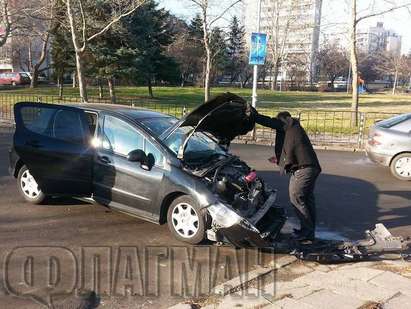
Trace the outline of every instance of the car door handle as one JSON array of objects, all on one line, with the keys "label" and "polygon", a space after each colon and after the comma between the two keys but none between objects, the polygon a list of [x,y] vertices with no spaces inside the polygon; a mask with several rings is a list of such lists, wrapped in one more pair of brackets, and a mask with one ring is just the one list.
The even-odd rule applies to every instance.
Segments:
[{"label": "car door handle", "polygon": [[38,142],[40,141],[35,141],[36,140],[32,141],[27,141],[25,144],[30,147],[37,148],[39,148],[44,147]]},{"label": "car door handle", "polygon": [[106,156],[98,156],[98,160],[103,163],[105,164],[109,164],[111,163],[110,159]]}]

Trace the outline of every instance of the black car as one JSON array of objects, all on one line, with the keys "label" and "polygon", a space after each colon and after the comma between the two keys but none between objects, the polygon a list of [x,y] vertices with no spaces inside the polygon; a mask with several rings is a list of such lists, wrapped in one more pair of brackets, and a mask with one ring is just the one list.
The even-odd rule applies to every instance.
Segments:
[{"label": "black car", "polygon": [[170,230],[177,239],[196,245],[206,238],[215,241],[227,241],[237,246],[268,246],[284,224],[285,219],[283,209],[275,206],[276,192],[268,188],[247,164],[228,152],[229,143],[237,136],[249,132],[254,126],[253,114],[249,105],[241,98],[232,94],[224,94],[200,106],[181,120],[153,111],[116,105],[100,104],[50,104],[25,102],[16,104],[14,109],[16,124],[13,147],[10,151],[10,173],[16,177],[20,193],[29,202],[36,204],[42,203],[47,198],[57,196],[67,196],[89,200],[158,224],[168,224]]}]

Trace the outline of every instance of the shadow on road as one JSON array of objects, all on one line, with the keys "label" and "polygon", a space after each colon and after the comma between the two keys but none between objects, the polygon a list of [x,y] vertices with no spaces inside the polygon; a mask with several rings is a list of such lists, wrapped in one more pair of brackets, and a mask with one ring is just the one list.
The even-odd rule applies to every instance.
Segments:
[{"label": "shadow on road", "polygon": [[[365,230],[373,228],[376,223],[383,223],[388,228],[399,228],[411,225],[411,191],[380,191],[373,183],[356,178],[325,174],[321,174],[317,182],[316,190],[317,212],[318,217],[317,220],[319,228],[324,228],[328,230],[338,232],[347,237],[354,238],[362,237]],[[279,189],[279,204],[287,209],[289,216],[295,216],[288,196],[288,177],[279,175],[277,171],[258,171],[259,176],[273,187]],[[389,195],[402,198],[409,201],[408,207],[388,208],[379,208],[379,200],[381,195]],[[408,235],[402,236],[411,236],[411,230]]]}]

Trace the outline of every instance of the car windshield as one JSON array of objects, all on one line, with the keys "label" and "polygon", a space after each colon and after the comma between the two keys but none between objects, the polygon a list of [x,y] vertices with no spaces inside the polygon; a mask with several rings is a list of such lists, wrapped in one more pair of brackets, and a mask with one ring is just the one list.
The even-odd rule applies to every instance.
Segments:
[{"label": "car windshield", "polygon": [[157,117],[153,118],[148,118],[139,120],[140,123],[147,129],[152,132],[155,136],[159,136],[172,126],[177,122],[177,119],[173,117]]},{"label": "car windshield", "polygon": [[[210,137],[204,133],[200,132],[195,132],[191,137],[187,143],[184,155],[185,161],[194,163],[199,162],[209,161],[214,157],[218,158],[222,155],[226,154],[226,151],[215,141]],[[167,138],[164,142],[173,153],[177,154],[184,141],[186,137],[193,129],[193,127],[188,126],[186,127],[180,127]]]},{"label": "car windshield", "polygon": [[407,115],[402,115],[398,116],[379,122],[378,125],[379,126],[383,128],[390,128],[399,124],[409,119],[411,119],[411,114],[405,114]]}]

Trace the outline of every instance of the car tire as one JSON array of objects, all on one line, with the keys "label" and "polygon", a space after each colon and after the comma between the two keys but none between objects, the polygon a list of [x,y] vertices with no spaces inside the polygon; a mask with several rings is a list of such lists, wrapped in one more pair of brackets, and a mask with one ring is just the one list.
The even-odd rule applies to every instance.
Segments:
[{"label": "car tire", "polygon": [[192,244],[200,244],[205,238],[205,216],[194,200],[189,196],[181,196],[174,200],[168,209],[167,220],[168,227],[175,238],[181,241]]},{"label": "car tire", "polygon": [[34,178],[31,174],[27,166],[23,165],[19,171],[17,179],[17,185],[20,193],[25,200],[32,204],[41,204],[45,200],[46,196],[41,190],[38,185]]},{"label": "car tire", "polygon": [[395,156],[390,165],[390,167],[392,175],[398,179],[405,181],[411,181],[411,153],[402,153],[402,154]]}]

